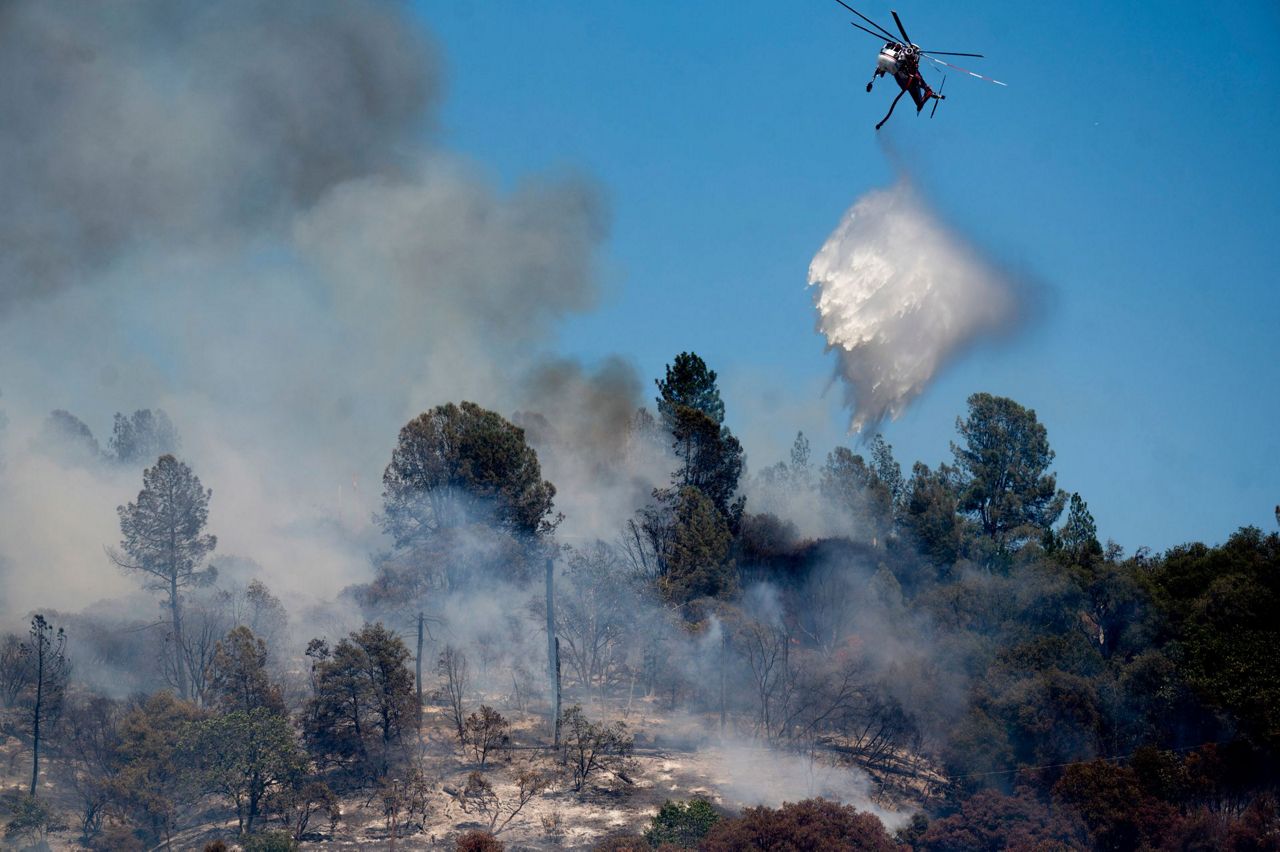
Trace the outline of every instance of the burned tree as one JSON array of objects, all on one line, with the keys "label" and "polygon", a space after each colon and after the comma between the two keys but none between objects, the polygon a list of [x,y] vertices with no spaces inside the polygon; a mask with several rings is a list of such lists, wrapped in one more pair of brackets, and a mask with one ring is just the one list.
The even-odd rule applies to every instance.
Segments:
[{"label": "burned tree", "polygon": [[591,776],[601,771],[625,774],[634,746],[633,737],[627,733],[627,726],[622,721],[611,724],[593,722],[586,717],[579,705],[574,705],[564,712],[561,723],[564,757],[572,773],[571,787],[576,792],[580,792]]},{"label": "burned tree", "polygon": [[119,702],[104,696],[90,695],[69,702],[61,727],[66,738],[62,751],[66,758],[61,780],[76,793],[80,810],[78,817],[82,838],[88,840],[99,832],[112,799],[114,779],[117,771],[120,741],[119,728],[124,709]]},{"label": "burned tree", "polygon": [[30,679],[29,661],[23,651],[23,642],[18,634],[7,634],[0,638],[0,704],[7,708],[13,707],[25,689]]},{"label": "burned tree", "polygon": [[217,574],[213,569],[201,567],[205,557],[216,547],[216,536],[204,534],[211,490],[205,489],[190,468],[171,455],[164,455],[143,473],[144,486],[136,501],[117,508],[122,533],[121,552],[111,552],[112,561],[124,571],[143,575],[145,587],[166,594],[174,642],[174,664],[179,693],[184,699],[191,697],[183,631],[182,593],[185,588],[208,585]]},{"label": "burned tree", "polygon": [[39,762],[42,740],[51,724],[60,714],[71,667],[66,652],[66,635],[62,628],[55,630],[42,615],[36,614],[32,620],[28,643],[23,646],[23,652],[29,661],[30,679],[28,686],[30,702],[26,717],[29,721],[32,739],[32,771],[30,795],[36,796],[39,771]]},{"label": "burned tree", "polygon": [[447,711],[455,729],[460,745],[465,746],[466,740],[464,700],[468,684],[468,669],[466,655],[453,645],[446,645],[438,661],[437,669],[443,681],[442,693],[447,705]]},{"label": "burned tree", "polygon": [[583,686],[605,685],[621,665],[626,637],[630,634],[638,602],[625,577],[625,569],[619,554],[606,543],[597,542],[584,548],[569,551],[567,572],[568,584],[555,607],[556,634],[561,640],[568,666]]}]

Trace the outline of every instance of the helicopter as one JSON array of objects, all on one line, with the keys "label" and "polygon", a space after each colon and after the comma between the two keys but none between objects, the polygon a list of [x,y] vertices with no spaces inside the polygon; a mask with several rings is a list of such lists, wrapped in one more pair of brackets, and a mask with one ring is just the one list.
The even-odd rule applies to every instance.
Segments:
[{"label": "helicopter", "polygon": [[888,39],[880,50],[872,79],[866,84],[866,92],[871,93],[876,78],[890,74],[901,88],[885,116],[876,126],[877,131],[888,121],[901,97],[909,92],[917,108],[917,116],[930,100],[934,101],[930,117],[936,114],[938,103],[946,97],[942,92],[946,80],[945,73],[936,92],[925,81],[920,71],[921,56],[940,66],[945,66],[983,80],[1003,86],[1008,86],[1004,82],[973,72],[936,57],[941,56],[957,56],[983,58],[983,54],[936,51],[925,51],[912,42],[897,12],[890,11],[902,37],[902,42],[895,35],[842,0],[835,1],[865,22],[871,29],[850,20],[852,26],[879,39]]}]

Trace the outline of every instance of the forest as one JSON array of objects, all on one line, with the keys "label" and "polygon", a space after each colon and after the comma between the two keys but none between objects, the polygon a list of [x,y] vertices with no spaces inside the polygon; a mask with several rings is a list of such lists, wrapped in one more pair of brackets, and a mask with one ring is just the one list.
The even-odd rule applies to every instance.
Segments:
[{"label": "forest", "polygon": [[[272,589],[252,554],[223,554],[210,515],[220,489],[184,457],[178,429],[158,408],[118,415],[105,448],[74,413],[53,411],[31,449],[69,465],[129,471],[137,496],[114,508],[120,532],[89,569],[132,577],[151,609],[106,603],[75,612],[43,608],[0,639],[0,819],[4,844],[16,849],[289,849],[330,844],[367,848],[676,850],[1280,849],[1280,533],[1244,526],[1214,545],[1192,542],[1157,553],[1101,541],[1084,496],[1059,487],[1047,426],[1016,400],[976,392],[957,418],[950,463],[904,467],[883,437],[817,454],[800,433],[787,459],[750,469],[713,371],[696,353],[679,353],[654,382],[655,399],[587,449],[535,411],[496,412],[465,400],[433,406],[389,436],[368,571],[326,608],[302,611]],[[608,538],[565,540],[560,504],[588,505],[601,484],[640,483],[638,500]],[[543,477],[547,454],[576,457],[588,475],[557,484]],[[666,477],[653,488],[636,471],[657,469]],[[1159,495],[1135,495],[1157,512]]]}]

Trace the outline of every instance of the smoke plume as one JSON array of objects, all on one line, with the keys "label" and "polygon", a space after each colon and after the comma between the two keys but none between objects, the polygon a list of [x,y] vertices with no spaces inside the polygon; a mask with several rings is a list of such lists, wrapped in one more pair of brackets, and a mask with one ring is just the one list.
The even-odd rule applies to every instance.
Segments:
[{"label": "smoke plume", "polygon": [[934,214],[904,178],[891,188],[870,192],[856,202],[811,262],[808,282],[816,289],[817,327],[838,357],[837,375],[845,385],[845,402],[852,411],[850,431],[873,430],[887,418],[897,418],[925,389],[933,378],[967,347],[987,337],[1011,330],[1021,317],[1022,298],[1017,282],[986,260]]},{"label": "smoke plume", "polygon": [[[608,229],[608,213],[593,183],[579,178],[528,179],[500,190],[472,162],[439,146],[432,134],[444,81],[434,45],[404,4],[391,2],[245,2],[16,0],[0,10],[0,187],[0,386],[9,423],[0,436],[0,619],[37,606],[81,607],[136,586],[109,565],[102,550],[119,539],[115,507],[137,496],[142,468],[70,463],[47,452],[38,439],[49,412],[63,408],[92,431],[81,443],[106,445],[113,412],[163,407],[182,436],[181,456],[212,492],[209,531],[219,536],[218,555],[253,558],[274,590],[318,603],[369,575],[369,554],[382,546],[376,524],[381,475],[400,425],[433,405],[467,398],[508,415],[528,404],[522,375],[544,359],[558,322],[595,305],[596,252]],[[573,404],[546,414],[560,432],[572,432]]]}]

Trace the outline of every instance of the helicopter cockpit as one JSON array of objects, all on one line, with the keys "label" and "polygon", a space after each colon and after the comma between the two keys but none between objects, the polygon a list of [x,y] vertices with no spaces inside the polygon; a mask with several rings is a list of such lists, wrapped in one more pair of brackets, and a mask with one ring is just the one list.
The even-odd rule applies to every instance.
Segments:
[{"label": "helicopter cockpit", "polygon": [[901,43],[889,42],[884,45],[879,54],[877,61],[877,70],[893,75],[901,72],[911,74],[918,68],[919,58],[919,50],[913,45],[905,45]]}]

